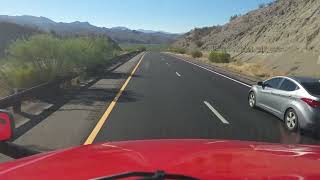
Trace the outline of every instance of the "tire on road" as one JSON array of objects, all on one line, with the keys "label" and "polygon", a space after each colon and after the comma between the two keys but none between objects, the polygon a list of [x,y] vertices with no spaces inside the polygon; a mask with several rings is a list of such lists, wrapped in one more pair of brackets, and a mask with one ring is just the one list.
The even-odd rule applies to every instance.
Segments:
[{"label": "tire on road", "polygon": [[298,130],[299,126],[298,116],[295,110],[291,108],[289,108],[286,112],[284,118],[285,127],[290,131],[292,132],[296,132]]},{"label": "tire on road", "polygon": [[254,92],[252,91],[250,91],[248,97],[248,103],[251,108],[256,108],[256,96]]}]

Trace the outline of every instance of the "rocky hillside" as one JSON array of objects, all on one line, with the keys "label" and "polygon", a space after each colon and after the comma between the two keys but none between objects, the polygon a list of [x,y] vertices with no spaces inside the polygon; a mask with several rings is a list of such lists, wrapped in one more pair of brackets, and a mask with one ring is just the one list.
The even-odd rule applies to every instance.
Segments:
[{"label": "rocky hillside", "polygon": [[39,33],[41,32],[37,30],[36,29],[19,25],[11,23],[1,22],[0,23],[0,57],[4,55],[4,51],[7,46],[13,41],[20,38],[26,38],[34,34]]},{"label": "rocky hillside", "polygon": [[220,49],[236,52],[281,52],[291,50],[298,50],[305,51],[320,52],[320,0],[277,0],[265,6],[241,16],[235,18],[228,23],[222,26],[218,26],[195,29],[187,33],[175,42],[173,46],[187,48],[199,48],[203,50],[213,50]]}]

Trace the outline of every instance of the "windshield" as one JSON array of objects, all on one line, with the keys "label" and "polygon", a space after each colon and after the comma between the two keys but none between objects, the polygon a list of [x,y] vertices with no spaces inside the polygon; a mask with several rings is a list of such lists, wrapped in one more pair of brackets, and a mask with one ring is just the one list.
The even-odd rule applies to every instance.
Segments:
[{"label": "windshield", "polygon": [[[320,147],[320,102],[309,94],[320,97],[320,8],[320,0],[104,0],[79,0],[75,1],[51,0],[2,0],[0,8],[0,115],[8,119],[0,119],[0,179],[2,179],[2,163],[13,161],[15,157],[22,157],[48,151],[102,143],[92,151],[103,149],[98,154],[82,155],[79,161],[103,160],[86,165],[99,168],[99,175],[90,177],[102,177],[125,172],[149,172],[164,171],[169,174],[178,174],[199,178],[182,170],[184,164],[174,169],[170,162],[196,162],[189,153],[203,153],[201,147],[208,146],[215,149],[207,143],[197,144],[193,140],[219,141],[217,147],[236,149],[240,146],[230,146],[240,142],[251,151],[259,143],[267,144],[274,143],[282,152],[294,147],[295,156],[299,150],[306,154],[307,148],[301,150],[300,145]],[[208,156],[198,159],[199,169],[188,167],[184,169],[197,171],[207,164],[219,168],[213,162],[231,159],[223,154]],[[191,143],[190,148],[175,147],[167,154],[162,154],[162,146],[172,145],[171,141],[164,145],[155,140],[168,140]],[[109,163],[110,156],[125,160],[125,165],[101,171],[105,163]],[[296,169],[309,170],[317,174],[313,164],[308,168],[294,159],[291,164],[299,165]],[[133,142],[144,144],[146,140],[156,141],[147,146],[133,146]],[[222,168],[239,169],[226,163]],[[130,168],[127,164],[149,168]],[[178,158],[186,154],[190,155],[190,159]],[[274,155],[278,153],[266,148],[268,153]],[[260,151],[248,154],[263,156]],[[82,172],[82,163],[75,161]],[[153,149],[145,154],[144,147]],[[68,158],[66,164],[74,162]],[[118,153],[127,157],[118,157]],[[73,157],[70,152],[67,157]],[[295,171],[290,174],[300,174]]]}]

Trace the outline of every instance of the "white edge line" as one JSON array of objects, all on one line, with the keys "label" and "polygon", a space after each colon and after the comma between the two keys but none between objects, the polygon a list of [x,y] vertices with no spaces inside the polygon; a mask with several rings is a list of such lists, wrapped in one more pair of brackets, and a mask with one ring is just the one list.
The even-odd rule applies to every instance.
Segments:
[{"label": "white edge line", "polygon": [[196,66],[211,72],[223,77],[238,83],[247,87],[251,88],[251,86],[240,81],[236,80],[232,78],[222,74],[214,71],[207,68],[194,63],[188,61],[179,57],[174,56],[174,57],[184,61],[188,63],[192,64]]},{"label": "white edge line", "polygon": [[177,72],[176,71],[176,75],[180,77],[182,76]]},{"label": "white edge line", "polygon": [[215,109],[210,105],[211,104],[206,101],[204,101],[204,103],[218,118],[223,122],[221,123],[228,124],[230,123]]}]

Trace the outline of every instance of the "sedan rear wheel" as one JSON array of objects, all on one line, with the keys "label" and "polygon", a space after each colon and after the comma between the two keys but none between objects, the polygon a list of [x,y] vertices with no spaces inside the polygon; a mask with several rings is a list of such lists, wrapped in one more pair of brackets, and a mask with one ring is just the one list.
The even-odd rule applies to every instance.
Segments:
[{"label": "sedan rear wheel", "polygon": [[290,131],[296,131],[298,127],[298,117],[296,113],[293,109],[289,109],[289,111],[288,109],[285,115],[285,124],[286,128]]},{"label": "sedan rear wheel", "polygon": [[255,108],[256,104],[256,97],[254,92],[252,90],[249,94],[248,100],[249,104],[249,105],[251,108]]}]

